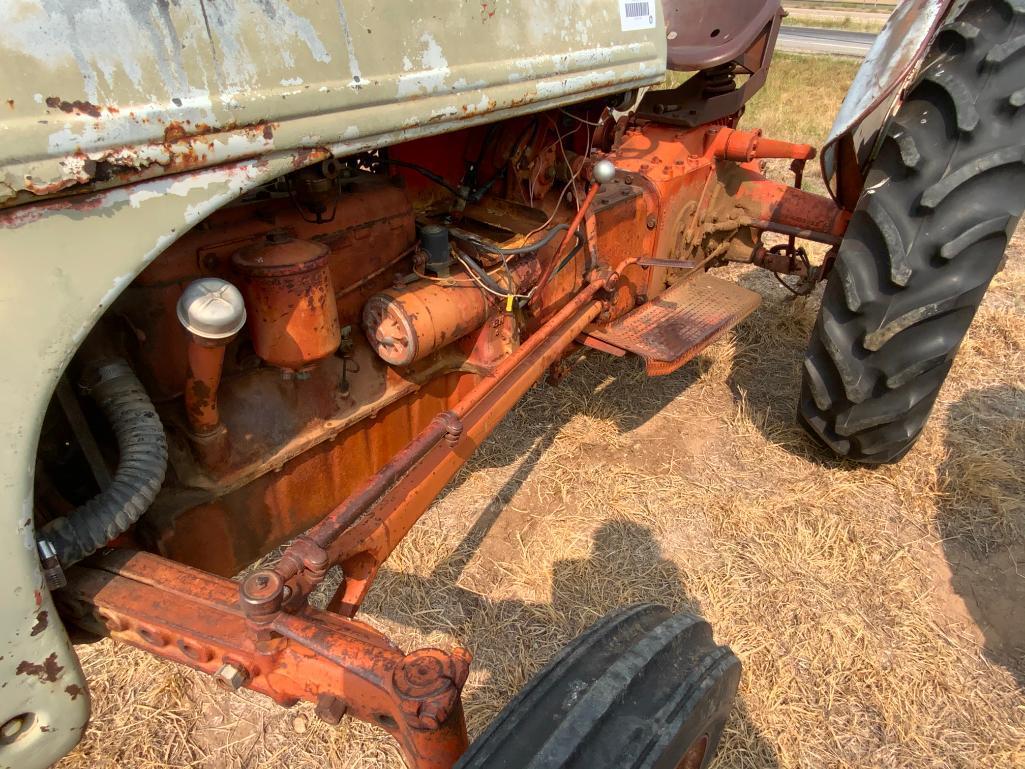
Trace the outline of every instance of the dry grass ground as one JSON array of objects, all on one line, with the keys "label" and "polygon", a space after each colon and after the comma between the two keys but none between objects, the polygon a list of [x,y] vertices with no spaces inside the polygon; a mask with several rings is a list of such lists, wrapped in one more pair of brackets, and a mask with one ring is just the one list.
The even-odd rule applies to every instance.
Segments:
[{"label": "dry grass ground", "polygon": [[[587,355],[560,386],[539,385],[520,403],[398,549],[369,598],[364,617],[406,646],[464,644],[477,658],[464,695],[471,733],[477,734],[518,688],[564,644],[604,613],[623,604],[649,600],[702,613],[745,663],[740,695],[717,765],[723,769],[816,767],[1025,767],[1025,505],[1025,385],[1024,260],[1021,240],[992,286],[921,442],[900,465],[872,470],[835,461],[801,433],[793,419],[802,353],[816,312],[817,296],[795,300],[757,270],[733,268],[733,277],[765,294],[765,303],[744,325],[673,376],[648,380],[635,360]],[[60,768],[155,767],[399,768],[400,758],[382,731],[357,723],[325,727],[304,704],[286,712],[254,694],[226,695],[201,676],[108,641],[80,649],[94,698],[94,719],[85,739]],[[822,138],[853,70],[847,62],[785,57],[747,122],[793,138]]]}]

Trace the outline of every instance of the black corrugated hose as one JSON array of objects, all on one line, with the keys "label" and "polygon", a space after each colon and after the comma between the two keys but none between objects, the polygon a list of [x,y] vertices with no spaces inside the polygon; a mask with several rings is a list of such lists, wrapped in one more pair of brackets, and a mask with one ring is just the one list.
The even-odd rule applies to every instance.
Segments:
[{"label": "black corrugated hose", "polygon": [[102,410],[114,431],[119,451],[119,462],[112,481],[109,486],[65,517],[56,519],[43,526],[41,538],[52,543],[62,567],[66,568],[96,551],[124,532],[141,517],[157,496],[165,476],[168,454],[164,429],[152,402],[127,362],[122,359],[112,359],[98,366],[89,392]]}]

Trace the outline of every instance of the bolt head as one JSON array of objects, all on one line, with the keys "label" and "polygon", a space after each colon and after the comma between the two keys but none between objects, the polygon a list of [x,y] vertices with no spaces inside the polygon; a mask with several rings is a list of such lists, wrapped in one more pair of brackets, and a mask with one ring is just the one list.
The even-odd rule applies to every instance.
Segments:
[{"label": "bolt head", "polygon": [[215,675],[215,679],[219,685],[231,691],[236,691],[244,686],[247,682],[249,677],[247,671],[242,666],[231,663],[224,663],[218,670]]},{"label": "bolt head", "polygon": [[280,609],[284,593],[284,581],[278,573],[271,569],[262,569],[252,573],[244,579],[240,587],[240,603],[246,615],[251,618],[273,615]]},{"label": "bolt head", "polygon": [[599,184],[604,184],[612,181],[615,177],[616,169],[612,162],[606,159],[601,159],[592,168],[592,177],[595,182]]},{"label": "bolt head", "polygon": [[347,706],[341,699],[325,693],[320,693],[318,697],[315,710],[315,714],[326,723],[333,725],[338,725],[345,714],[347,710]]}]

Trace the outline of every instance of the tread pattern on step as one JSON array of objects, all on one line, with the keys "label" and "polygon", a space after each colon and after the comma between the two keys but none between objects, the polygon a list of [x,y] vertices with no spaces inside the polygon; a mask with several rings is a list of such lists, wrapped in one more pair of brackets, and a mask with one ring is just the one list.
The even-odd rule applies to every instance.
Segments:
[{"label": "tread pattern on step", "polygon": [[589,331],[591,336],[619,348],[637,354],[646,360],[648,375],[664,375],[676,370],[694,357],[725,332],[749,315],[761,302],[760,294],[733,283],[704,273],[675,285],[659,296],[600,329]]}]

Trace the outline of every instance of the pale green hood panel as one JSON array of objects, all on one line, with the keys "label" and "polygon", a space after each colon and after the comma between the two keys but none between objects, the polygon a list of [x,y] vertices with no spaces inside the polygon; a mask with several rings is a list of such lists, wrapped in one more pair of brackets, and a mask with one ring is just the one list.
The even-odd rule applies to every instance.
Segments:
[{"label": "pale green hood panel", "polygon": [[475,2],[460,0],[356,2],[352,0],[169,0],[108,0],[102,4],[70,0],[0,0],[0,101],[0,205],[86,185],[103,186],[300,147],[359,151],[406,137],[449,130],[468,119],[480,122],[656,82],[664,75],[666,43],[660,3],[653,1],[651,25],[636,30],[621,17],[622,0]]},{"label": "pale green hood panel", "polygon": [[76,744],[90,714],[86,682],[41,576],[33,524],[33,472],[42,417],[58,379],[89,329],[140,271],[177,238],[216,209],[254,187],[293,168],[300,161],[296,154],[278,154],[170,178],[155,179],[111,190],[0,211],[0,321],[9,330],[4,339],[4,365],[0,370],[0,432],[7,438],[0,459],[0,575],[6,588],[0,607],[0,681],[5,682],[0,704],[0,724],[21,714],[32,714],[28,730],[12,744],[0,744],[0,769],[45,769]]}]

